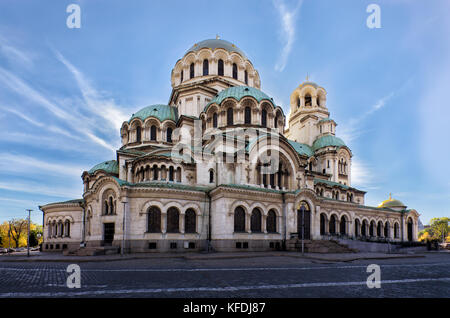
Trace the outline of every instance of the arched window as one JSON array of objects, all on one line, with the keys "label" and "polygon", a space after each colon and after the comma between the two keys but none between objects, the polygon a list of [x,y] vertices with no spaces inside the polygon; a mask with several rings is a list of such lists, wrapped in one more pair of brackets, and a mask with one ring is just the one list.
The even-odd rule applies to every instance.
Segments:
[{"label": "arched window", "polygon": [[384,237],[389,238],[390,233],[389,232],[390,225],[388,221],[386,221],[384,228]]},{"label": "arched window", "polygon": [[266,127],[267,125],[267,113],[266,109],[263,109],[261,113],[261,126]]},{"label": "arched window", "polygon": [[68,220],[66,220],[64,225],[65,227],[65,228],[64,232],[66,237],[70,237],[70,221]]},{"label": "arched window", "polygon": [[266,226],[268,234],[269,233],[276,233],[277,231],[276,218],[276,214],[274,210],[270,210],[268,213],[266,221]]},{"label": "arched window", "polygon": [[110,215],[114,214],[114,208],[113,199],[110,195],[109,200],[109,214],[112,214]]},{"label": "arched window", "polygon": [[160,233],[161,231],[161,212],[159,208],[155,206],[153,206],[149,208],[147,214],[148,212],[148,232],[153,233]]},{"label": "arched window", "polygon": [[209,171],[209,183],[213,183],[214,181],[214,171],[215,170],[211,169]]},{"label": "arched window", "polygon": [[234,232],[245,232],[245,212],[243,208],[241,207],[237,207],[234,212]]},{"label": "arched window", "polygon": [[394,238],[399,238],[399,225],[400,224],[396,223],[394,225]]},{"label": "arched window", "polygon": [[166,134],[166,138],[167,142],[172,142],[172,130],[173,132],[172,128],[168,127],[170,128],[167,128]]},{"label": "arched window", "polygon": [[152,125],[150,131],[150,140],[152,141],[156,141],[156,126],[154,125]]},{"label": "arched window", "polygon": [[174,181],[174,170],[173,166],[170,166],[169,169],[169,181]]},{"label": "arched window", "polygon": [[355,237],[361,236],[360,235],[360,223],[359,219],[355,219]]},{"label": "arched window", "polygon": [[297,98],[297,107],[299,108],[301,106],[301,102],[300,98]]},{"label": "arched window", "polygon": [[181,182],[181,176],[182,178],[181,173],[181,167],[178,167],[176,170],[176,180],[177,182]]},{"label": "arched window", "polygon": [[369,236],[373,237],[375,233],[375,222],[373,221],[370,222],[369,232]]},{"label": "arched window", "polygon": [[249,107],[245,107],[244,114],[244,120],[245,124],[251,124],[251,108]]},{"label": "arched window", "polygon": [[227,113],[227,125],[233,125],[233,117],[234,115],[233,108],[229,107],[231,108],[228,108]]},{"label": "arched window", "polygon": [[303,237],[305,239],[310,239],[311,226],[311,209],[309,205],[306,201],[302,201],[301,200],[300,205],[297,209],[297,233],[299,234],[299,238]]},{"label": "arched window", "polygon": [[233,63],[232,68],[232,75],[233,79],[238,79],[238,71],[237,64],[235,63]]},{"label": "arched window", "polygon": [[142,127],[138,126],[136,128],[136,142],[141,142],[141,128]]},{"label": "arched window", "polygon": [[379,221],[377,227],[377,236],[380,237],[381,237],[382,229],[382,223],[383,222]]},{"label": "arched window", "polygon": [[323,214],[320,214],[320,235],[325,235],[326,233],[326,218],[325,214],[321,213]]},{"label": "arched window", "polygon": [[341,235],[345,235],[347,234],[346,231],[346,220],[345,216],[342,216],[340,220],[340,233]]},{"label": "arched window", "polygon": [[361,236],[366,236],[367,234],[367,221],[365,220],[363,220],[361,228]]},{"label": "arched window", "polygon": [[330,217],[329,228],[329,233],[332,235],[336,234],[336,219],[335,215],[333,215]]},{"label": "arched window", "polygon": [[173,207],[172,207],[168,209],[167,214],[167,232],[170,233],[178,233],[179,231],[179,212],[177,208]]},{"label": "arched window", "polygon": [[278,113],[275,117],[274,122],[274,128],[278,128]]},{"label": "arched window", "polygon": [[190,66],[190,79],[194,78],[195,74],[194,63],[191,63]]},{"label": "arched window", "polygon": [[223,76],[224,74],[224,63],[222,59],[219,59],[218,62],[218,74],[219,76]]},{"label": "arched window", "polygon": [[205,76],[209,75],[209,62],[206,58],[203,62],[203,76]]},{"label": "arched window", "polygon": [[103,210],[103,214],[107,215],[109,211],[108,202],[107,200],[104,201]]},{"label": "arched window", "polygon": [[62,221],[59,221],[58,224],[58,237],[63,237],[64,233],[64,230]]},{"label": "arched window", "polygon": [[217,113],[214,113],[213,116],[213,128],[217,128],[218,126],[218,118]]},{"label": "arched window", "polygon": [[261,213],[259,209],[255,208],[252,212],[250,221],[251,223],[251,232],[261,232]]},{"label": "arched window", "polygon": [[413,241],[413,222],[411,218],[408,218],[407,225],[407,238],[409,242]]},{"label": "arched window", "polygon": [[183,82],[184,72],[185,71],[181,70],[180,75],[180,84]]},{"label": "arched window", "polygon": [[246,69],[244,72],[244,76],[245,84],[248,85],[248,73]]},{"label": "arched window", "polygon": [[317,96],[316,100],[317,104],[317,106],[320,106],[320,96]]},{"label": "arched window", "polygon": [[312,99],[310,94],[306,94],[305,99],[305,106],[312,106]]},{"label": "arched window", "polygon": [[185,233],[196,233],[196,214],[194,210],[192,209],[188,209],[185,213]]},{"label": "arched window", "polygon": [[157,165],[154,165],[152,169],[153,175],[153,180],[158,180],[158,169]]}]

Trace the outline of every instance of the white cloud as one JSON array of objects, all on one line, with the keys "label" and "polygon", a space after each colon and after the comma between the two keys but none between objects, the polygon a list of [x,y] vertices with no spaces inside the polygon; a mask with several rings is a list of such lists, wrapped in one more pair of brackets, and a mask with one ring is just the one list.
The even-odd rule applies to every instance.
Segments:
[{"label": "white cloud", "polygon": [[49,187],[41,183],[31,182],[4,182],[0,181],[0,189],[17,192],[29,193],[49,196],[65,198],[77,198],[81,197],[82,187],[70,189],[67,187]]},{"label": "white cloud", "polygon": [[40,160],[29,156],[23,155],[18,155],[7,153],[0,153],[0,170],[5,172],[19,172],[22,174],[31,173],[35,173],[38,171],[44,171],[48,174],[58,175],[68,175],[73,176],[80,177],[83,171],[86,170],[86,167],[76,166],[66,163],[51,163],[47,161]]},{"label": "white cloud", "polygon": [[286,66],[289,55],[292,49],[292,46],[295,40],[295,19],[298,12],[302,4],[302,0],[299,0],[295,9],[293,10],[289,10],[283,0],[274,0],[273,3],[280,17],[281,21],[281,28],[280,32],[284,45],[278,61],[275,66],[275,71],[283,71]]},{"label": "white cloud", "polygon": [[72,64],[59,52],[55,51],[57,57],[73,75],[83,96],[85,103],[89,110],[112,124],[115,129],[120,129],[121,125],[128,117],[119,108],[112,99],[106,99],[92,86],[87,78],[83,74],[83,73]]},{"label": "white cloud", "polygon": [[12,62],[26,67],[31,67],[33,64],[33,60],[30,54],[29,53],[25,53],[15,47],[8,42],[7,39],[0,35],[0,51],[2,55]]},{"label": "white cloud", "polygon": [[375,176],[371,167],[371,166],[355,157],[352,158],[351,181],[353,187],[358,187],[374,189],[375,180]]}]

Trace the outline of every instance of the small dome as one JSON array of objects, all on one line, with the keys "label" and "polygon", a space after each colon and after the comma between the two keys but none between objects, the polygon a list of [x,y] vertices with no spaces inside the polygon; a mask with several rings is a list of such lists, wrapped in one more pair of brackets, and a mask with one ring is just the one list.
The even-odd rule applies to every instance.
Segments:
[{"label": "small dome", "polygon": [[172,120],[176,122],[178,119],[178,115],[177,108],[172,106],[165,105],[159,104],[151,105],[144,108],[140,110],[136,113],[132,115],[132,116],[128,122],[131,122],[135,118],[139,118],[143,121],[149,117],[154,117],[162,122],[167,119]]},{"label": "small dome", "polygon": [[400,201],[392,198],[390,193],[389,199],[385,200],[378,205],[378,208],[406,208],[406,205]]},{"label": "small dome", "polygon": [[119,172],[118,165],[116,160],[109,160],[111,161],[107,161],[100,163],[96,165],[87,172],[90,174],[92,174],[96,172],[97,171],[101,170],[107,173],[114,174],[118,174]]},{"label": "small dome", "polygon": [[259,102],[263,100],[267,100],[269,102],[275,107],[277,106],[273,103],[273,99],[263,92],[255,88],[246,86],[235,86],[226,89],[220,92],[205,106],[204,111],[206,111],[211,104],[215,103],[219,105],[221,104],[221,102],[227,98],[233,98],[239,102],[243,98],[249,96],[253,97]]},{"label": "small dome", "polygon": [[333,135],[325,135],[315,140],[312,146],[313,150],[316,151],[321,148],[329,146],[339,147],[346,146],[343,140]]},{"label": "small dome", "polygon": [[301,88],[308,85],[311,86],[312,86],[317,89],[320,86],[314,82],[308,81],[303,82],[302,84],[300,84],[298,88]]},{"label": "small dome", "polygon": [[209,48],[213,50],[220,48],[224,49],[230,52],[235,52],[239,54],[244,58],[247,58],[243,51],[241,50],[233,44],[227,41],[220,39],[209,39],[197,43],[192,46],[186,53],[197,51],[203,48]]}]

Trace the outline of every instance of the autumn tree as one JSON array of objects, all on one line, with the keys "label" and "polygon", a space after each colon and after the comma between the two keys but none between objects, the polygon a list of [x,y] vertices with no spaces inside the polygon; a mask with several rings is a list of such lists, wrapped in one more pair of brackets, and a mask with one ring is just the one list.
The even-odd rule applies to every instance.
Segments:
[{"label": "autumn tree", "polygon": [[24,234],[26,238],[26,234],[28,225],[28,220],[22,219],[14,219],[9,222],[11,227],[11,237],[14,242],[15,242],[16,246],[16,249],[20,244],[20,239]]},{"label": "autumn tree", "polygon": [[439,241],[444,242],[450,233],[450,225],[449,227],[450,218],[446,217],[441,218],[434,218],[430,220],[430,226],[426,228],[419,233],[419,241],[428,241],[435,240]]}]

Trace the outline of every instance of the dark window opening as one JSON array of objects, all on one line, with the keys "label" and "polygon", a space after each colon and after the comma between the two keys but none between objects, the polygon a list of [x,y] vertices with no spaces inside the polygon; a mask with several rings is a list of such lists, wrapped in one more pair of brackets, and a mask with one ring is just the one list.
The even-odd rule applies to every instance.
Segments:
[{"label": "dark window opening", "polygon": [[245,212],[243,208],[242,207],[238,207],[235,209],[234,216],[234,232],[245,232]]},{"label": "dark window opening", "polygon": [[168,209],[167,216],[167,232],[170,233],[178,233],[179,231],[179,212],[176,208],[172,207]]},{"label": "dark window opening", "polygon": [[224,63],[222,59],[219,59],[218,64],[218,74],[219,76],[223,76],[224,74]]},{"label": "dark window opening", "polygon": [[206,58],[203,62],[203,76],[205,76],[209,75],[209,62]]},{"label": "dark window opening", "polygon": [[148,248],[151,249],[156,249],[157,247],[157,243],[155,242],[150,242]]},{"label": "dark window opening", "polygon": [[238,79],[238,73],[237,64],[235,63],[233,63],[232,70],[232,75],[233,79]]},{"label": "dark window opening", "polygon": [[244,120],[245,124],[251,124],[251,109],[250,107],[246,107],[245,110],[245,116]]},{"label": "dark window opening", "polygon": [[153,233],[160,233],[161,231],[161,212],[159,208],[155,206],[153,206],[148,209],[148,232]]},{"label": "dark window opening", "polygon": [[194,63],[191,63],[190,66],[190,79],[194,78],[195,74],[194,65]]}]

